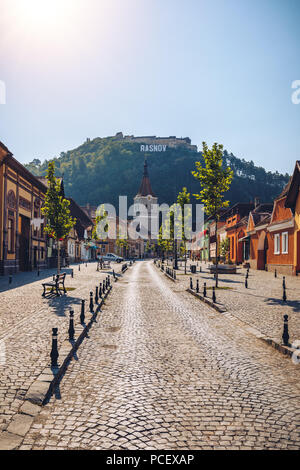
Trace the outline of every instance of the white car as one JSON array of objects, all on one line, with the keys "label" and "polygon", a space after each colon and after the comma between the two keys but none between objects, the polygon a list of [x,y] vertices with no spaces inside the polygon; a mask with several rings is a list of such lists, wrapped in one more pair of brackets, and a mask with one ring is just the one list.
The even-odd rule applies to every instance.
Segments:
[{"label": "white car", "polygon": [[106,254],[101,256],[100,255],[99,260],[103,259],[101,260],[105,261],[110,261],[119,263],[123,261],[124,261],[124,259],[113,253],[108,253]]}]

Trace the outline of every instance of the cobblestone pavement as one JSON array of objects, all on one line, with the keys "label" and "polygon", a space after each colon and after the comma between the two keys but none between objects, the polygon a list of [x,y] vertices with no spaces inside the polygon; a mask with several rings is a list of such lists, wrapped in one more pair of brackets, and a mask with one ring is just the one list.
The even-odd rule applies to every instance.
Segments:
[{"label": "cobblestone pavement", "polygon": [[[75,315],[75,321],[79,323],[80,307],[81,299],[88,299],[90,290],[95,291],[95,286],[105,278],[110,271],[96,272],[96,263],[86,264],[82,264],[79,272],[78,264],[70,267],[74,269],[74,278],[71,278],[71,269],[62,269],[62,272],[68,272],[65,285],[75,290],[68,291],[67,295],[59,298],[45,298],[41,296],[43,290],[41,285],[44,280],[52,280],[54,269],[41,271],[39,278],[36,272],[28,273],[23,273],[13,276],[13,282],[9,288],[8,283],[8,277],[2,278],[0,282],[0,349],[1,353],[0,362],[0,431],[6,428],[22,404],[25,395],[29,388],[44,368],[48,365],[50,360],[51,334],[53,326],[59,328],[59,343],[66,339],[69,319],[69,309],[74,307]],[[114,265],[115,272],[120,271],[121,265]]]},{"label": "cobblestone pavement", "polygon": [[71,363],[56,393],[35,420],[20,449],[169,449],[299,449],[299,413],[300,409],[299,390],[300,369],[291,360],[263,343],[241,328],[239,320],[230,320],[211,309],[167,279],[155,268],[152,262],[138,262],[129,271],[113,291],[102,314],[79,350],[77,360]]},{"label": "cobblestone pavement", "polygon": [[[285,276],[286,280],[286,286],[287,302],[282,302],[283,287],[282,289],[283,276],[278,274],[277,278],[274,277],[274,273],[250,269],[248,281],[248,289],[245,288],[245,281],[246,269],[239,267],[236,274],[229,275],[219,274],[219,286],[228,288],[230,289],[216,291],[217,301],[225,306],[226,310],[231,313],[242,321],[254,327],[262,333],[277,342],[282,343],[283,319],[283,314],[289,314],[289,322],[290,342],[300,341],[300,277],[294,276]],[[208,287],[215,285],[214,277],[209,273],[208,264],[198,262],[197,273],[193,275],[190,274],[184,275],[184,267],[180,265],[180,269],[177,273],[178,284],[178,288],[184,290],[189,287],[189,280],[192,275],[194,288],[198,278],[201,293],[205,281]],[[209,290],[207,295],[211,297],[213,291]],[[197,264],[189,261],[188,266],[191,264]],[[201,266],[203,273],[199,272]]]}]

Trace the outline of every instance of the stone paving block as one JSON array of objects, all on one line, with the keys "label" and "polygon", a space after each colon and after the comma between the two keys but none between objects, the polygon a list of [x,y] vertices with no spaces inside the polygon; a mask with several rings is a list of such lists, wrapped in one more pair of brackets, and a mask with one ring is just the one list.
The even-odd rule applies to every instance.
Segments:
[{"label": "stone paving block", "polygon": [[22,441],[22,437],[8,432],[4,432],[0,434],[0,450],[12,450],[16,449],[20,445]]},{"label": "stone paving block", "polygon": [[7,430],[9,433],[18,435],[19,436],[25,436],[29,430],[30,427],[33,422],[33,417],[28,415],[22,414],[18,414],[16,415],[15,415],[12,421],[8,427]]}]

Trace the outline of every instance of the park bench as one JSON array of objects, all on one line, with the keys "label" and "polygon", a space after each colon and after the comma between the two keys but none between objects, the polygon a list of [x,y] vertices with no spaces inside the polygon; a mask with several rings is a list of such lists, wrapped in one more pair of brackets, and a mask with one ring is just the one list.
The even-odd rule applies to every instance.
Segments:
[{"label": "park bench", "polygon": [[[56,295],[58,296],[62,295],[62,289],[64,294],[65,293],[66,293],[65,285],[65,281],[66,273],[61,273],[63,274],[57,274],[53,279],[53,281],[42,283],[42,285],[44,289],[42,296],[44,296],[45,298],[46,292],[46,287],[51,287],[51,292],[50,290],[49,294],[53,294],[55,290]],[[61,289],[60,285],[61,286],[63,287]]]}]

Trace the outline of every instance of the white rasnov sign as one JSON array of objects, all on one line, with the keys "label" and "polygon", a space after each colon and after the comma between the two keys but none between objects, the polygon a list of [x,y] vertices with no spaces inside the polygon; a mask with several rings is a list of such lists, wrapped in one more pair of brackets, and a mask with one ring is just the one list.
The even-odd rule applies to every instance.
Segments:
[{"label": "white rasnov sign", "polygon": [[143,152],[165,152],[167,148],[167,145],[155,144],[149,144],[151,145],[145,144],[147,145],[141,145],[140,147],[140,151]]}]

